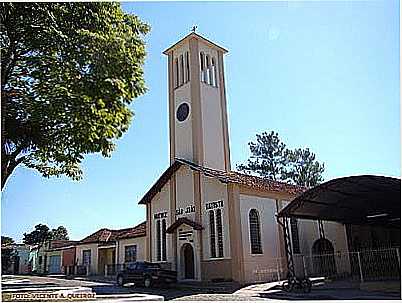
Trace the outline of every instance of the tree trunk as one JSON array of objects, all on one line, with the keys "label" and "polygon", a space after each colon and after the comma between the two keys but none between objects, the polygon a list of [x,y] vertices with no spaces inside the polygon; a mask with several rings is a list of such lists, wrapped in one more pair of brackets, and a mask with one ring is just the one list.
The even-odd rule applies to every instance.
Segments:
[{"label": "tree trunk", "polygon": [[5,156],[3,154],[1,161],[2,172],[1,173],[1,190],[3,190],[6,183],[6,182],[13,172],[16,167],[23,161],[24,157],[21,157],[17,159],[13,158],[9,155]]}]

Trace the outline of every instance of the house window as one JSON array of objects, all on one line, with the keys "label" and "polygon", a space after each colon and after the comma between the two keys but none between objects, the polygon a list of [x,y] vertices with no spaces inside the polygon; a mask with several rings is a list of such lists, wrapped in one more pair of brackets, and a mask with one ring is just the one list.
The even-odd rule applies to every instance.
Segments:
[{"label": "house window", "polygon": [[222,213],[221,209],[217,209],[216,214],[216,223],[217,229],[218,247],[218,257],[223,257],[223,234],[222,217]]},{"label": "house window", "polygon": [[130,246],[125,246],[125,263],[136,262],[137,258],[137,245],[128,245]]},{"label": "house window", "polygon": [[90,265],[91,263],[91,250],[83,250],[83,265]]},{"label": "house window", "polygon": [[249,225],[250,233],[251,253],[254,254],[262,254],[261,236],[260,227],[260,223],[258,211],[255,209],[251,209],[249,213]]},{"label": "house window", "polygon": [[292,217],[291,219],[290,217],[291,235],[292,243],[293,253],[298,254],[300,254],[299,233],[298,235],[298,223],[297,219]]},{"label": "house window", "polygon": [[156,223],[156,230],[157,246],[156,244],[157,252],[157,261],[165,261],[167,260],[166,255],[166,219],[161,219],[163,220],[157,220]]},{"label": "house window", "polygon": [[216,256],[216,251],[215,240],[216,242],[215,235],[215,219],[214,212],[215,211],[211,210],[209,212],[210,238],[210,254],[211,258],[215,258]]}]

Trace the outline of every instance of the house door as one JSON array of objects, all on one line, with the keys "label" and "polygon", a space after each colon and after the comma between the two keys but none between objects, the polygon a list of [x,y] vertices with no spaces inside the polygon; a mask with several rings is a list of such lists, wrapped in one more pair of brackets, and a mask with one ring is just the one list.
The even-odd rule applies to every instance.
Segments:
[{"label": "house door", "polygon": [[49,273],[52,274],[61,273],[61,256],[50,256],[49,259]]},{"label": "house door", "polygon": [[187,279],[194,279],[194,252],[192,246],[189,244],[187,243],[183,245],[184,268],[184,278]]}]

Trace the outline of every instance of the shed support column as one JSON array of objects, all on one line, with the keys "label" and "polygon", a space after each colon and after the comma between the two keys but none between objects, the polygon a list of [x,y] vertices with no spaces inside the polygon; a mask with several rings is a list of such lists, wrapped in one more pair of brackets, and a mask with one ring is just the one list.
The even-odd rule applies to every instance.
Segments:
[{"label": "shed support column", "polygon": [[295,274],[294,263],[292,252],[292,245],[289,230],[288,218],[284,217],[281,218],[277,217],[277,220],[278,224],[282,226],[284,238],[285,249],[285,253],[287,264],[288,271],[287,278],[292,278],[296,276]]},{"label": "shed support column", "polygon": [[322,220],[318,219],[320,220],[317,220],[318,224],[319,238],[321,239],[325,239],[325,235],[324,228]]}]

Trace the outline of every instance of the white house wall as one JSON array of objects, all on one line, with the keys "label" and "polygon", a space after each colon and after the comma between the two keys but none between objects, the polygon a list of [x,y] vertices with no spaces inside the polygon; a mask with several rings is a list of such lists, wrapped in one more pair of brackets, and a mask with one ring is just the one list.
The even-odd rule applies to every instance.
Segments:
[{"label": "white house wall", "polygon": [[[260,271],[269,272],[271,271],[275,273],[278,265],[276,260],[280,255],[278,233],[278,228],[275,217],[276,209],[276,201],[273,199],[244,195],[240,194],[240,210],[241,216],[240,221],[242,233],[244,262],[244,273],[246,282],[256,282],[259,278],[256,272]],[[261,236],[262,254],[251,254],[251,247],[249,229],[249,212],[251,209],[255,209],[259,212]]]},{"label": "white house wall", "polygon": [[[150,235],[152,243],[151,245],[152,253],[152,261],[157,262],[157,249],[156,224],[157,220],[154,218],[155,214],[166,213],[166,226],[169,227],[173,223],[172,219],[170,215],[170,181],[164,185],[159,193],[152,199],[151,204],[151,211],[152,229],[153,233]],[[167,262],[173,262],[173,254],[171,245],[168,244],[171,243],[171,235],[166,233],[167,243],[166,250]]]},{"label": "white house wall", "polygon": [[90,270],[91,274],[97,274],[98,264],[98,246],[97,242],[92,244],[78,245],[76,248],[76,255],[77,265],[83,265],[83,253],[81,253],[85,250],[91,250],[91,261]]},{"label": "white house wall", "polygon": [[[334,249],[336,266],[338,272],[350,272],[350,265],[348,261],[348,249],[346,231],[345,227],[342,223],[324,221],[323,224],[325,238],[329,240],[332,244]],[[307,267],[312,268],[312,248],[314,244],[319,238],[319,230],[317,221],[309,220],[300,220],[299,218],[298,223],[299,240],[300,248],[300,253],[305,256],[305,260]],[[302,265],[296,263],[297,270],[301,271]]]},{"label": "white house wall", "polygon": [[146,260],[146,238],[145,236],[143,237],[132,238],[126,239],[122,239],[118,241],[118,264],[122,264],[125,263],[125,247],[128,246],[136,245],[137,247],[137,261],[142,261]]},{"label": "white house wall", "polygon": [[[216,201],[223,200],[223,207],[217,207],[221,209],[222,213],[223,242],[224,246],[224,255],[223,259],[229,259],[231,258],[230,251],[229,214],[228,206],[227,185],[222,183],[216,179],[211,177],[203,176],[202,178],[203,182],[202,191],[202,204],[201,208],[202,216],[202,225],[204,226],[203,235],[203,260],[211,260],[210,253],[210,235],[209,212],[206,208],[206,204]],[[212,258],[215,259],[221,259],[223,258]],[[217,236],[217,233],[214,234]]]},{"label": "white house wall", "polygon": [[[311,255],[314,242],[319,239],[319,232],[318,225],[317,221],[310,220],[306,220],[298,219],[299,240],[301,253],[307,255]],[[346,233],[344,225],[339,223],[325,221],[327,222],[323,222],[325,238],[326,238],[332,243],[335,252],[347,252],[347,246]]]}]

